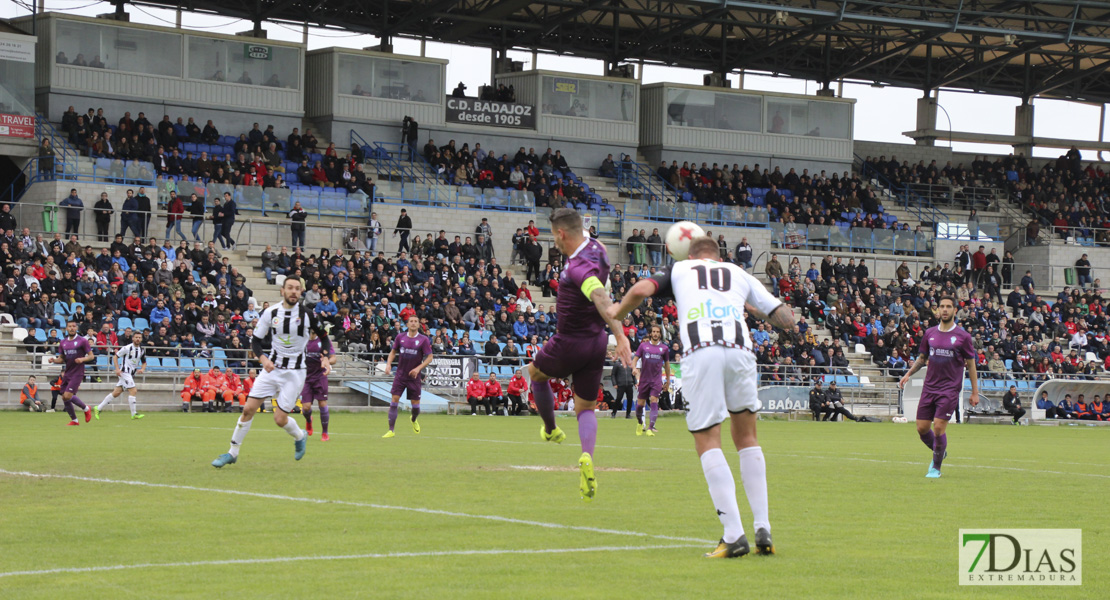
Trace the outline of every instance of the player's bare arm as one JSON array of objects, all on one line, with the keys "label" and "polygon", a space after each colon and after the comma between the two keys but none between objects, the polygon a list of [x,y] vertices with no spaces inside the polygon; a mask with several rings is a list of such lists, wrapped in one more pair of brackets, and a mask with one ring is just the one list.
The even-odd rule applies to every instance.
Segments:
[{"label": "player's bare arm", "polygon": [[971,390],[969,398],[970,405],[974,407],[979,403],[979,386],[975,361],[975,359],[966,359],[966,367],[971,383]]},{"label": "player's bare arm", "polygon": [[770,315],[764,315],[752,305],[746,302],[745,307],[746,312],[757,318],[766,322],[779,330],[787,330],[793,328],[796,321],[794,312],[792,307],[784,303],[772,310]]},{"label": "player's bare arm", "polygon": [[385,372],[387,375],[391,373],[392,369],[392,364],[396,357],[396,350],[392,348],[386,360],[385,367]]},{"label": "player's bare arm", "polygon": [[122,373],[118,355],[113,353],[111,358],[114,369],[117,377],[122,377]]},{"label": "player's bare arm", "polygon": [[433,361],[434,355],[428,354],[421,363],[411,370],[409,374],[412,378],[417,378],[424,369]]},{"label": "player's bare arm", "polygon": [[[613,306],[608,291],[599,284],[589,291],[588,296],[616,339],[616,353],[624,365],[632,366],[632,357],[630,343],[624,333],[620,321],[611,317],[608,313]],[[591,278],[596,282],[596,278]]]},{"label": "player's bare arm", "polygon": [[927,358],[923,355],[919,355],[912,364],[905,374],[899,381],[899,387],[904,388],[914,374],[922,368],[924,367],[927,362]]}]

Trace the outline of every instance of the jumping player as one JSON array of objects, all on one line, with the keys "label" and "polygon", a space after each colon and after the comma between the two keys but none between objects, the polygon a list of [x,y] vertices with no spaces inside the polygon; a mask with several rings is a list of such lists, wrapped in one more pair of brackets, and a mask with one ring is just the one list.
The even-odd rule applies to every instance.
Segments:
[{"label": "jumping player", "polygon": [[560,278],[556,304],[558,331],[542,348],[527,368],[536,407],[543,420],[540,439],[560,443],[566,438],[565,434],[555,423],[555,398],[548,379],[573,377],[574,407],[577,417],[582,454],[579,459],[581,497],[587,501],[592,500],[596,493],[596,480],[593,462],[597,434],[596,401],[606,359],[608,340],[607,325],[616,339],[617,354],[626,365],[631,366],[632,359],[629,342],[619,322],[607,316],[607,311],[613,304],[603,282],[608,280],[610,267],[605,246],[583,230],[581,217],[574,209],[562,208],[551,212],[550,221],[556,248],[567,257],[566,266]]},{"label": "jumping player", "polygon": [[137,387],[134,381],[134,374],[145,372],[145,351],[142,347],[142,333],[133,333],[132,338],[132,343],[122,347],[114,354],[113,361],[118,380],[115,387],[93,410],[94,417],[99,420],[100,412],[114,399],[119,397],[125,389],[128,393],[128,401],[132,420],[142,419],[145,415],[137,413]]},{"label": "jumping player", "polygon": [[[640,343],[635,354],[639,360],[639,364],[632,374],[638,381],[638,389],[636,413],[638,422],[636,436],[644,435],[654,436],[656,432],[655,425],[658,416],[659,396],[666,387],[671,375],[669,360],[669,350],[662,340],[662,330],[660,325],[652,325],[648,339]],[[645,401],[650,402],[650,420],[646,427],[644,421]]]},{"label": "jumping player", "polygon": [[691,241],[688,260],[678,262],[651,278],[636,283],[618,305],[610,309],[608,317],[620,321],[651,295],[674,295],[678,308],[679,328],[683,349],[683,391],[689,403],[688,429],[692,432],[712,500],[724,529],[720,543],[706,558],[731,558],[746,555],[751,551],[739,515],[734,478],[721,447],[720,424],[730,416],[732,437],[739,457],[741,477],[754,518],[756,553],[774,554],[769,521],[765,459],[756,438],[757,411],[760,407],[757,391],[758,373],[743,307],[780,329],[793,328],[793,311],[769,293],[757,279],[735,264],[719,262],[719,247],[710,237],[698,237]]},{"label": "jumping player", "polygon": [[[305,349],[309,340],[309,331],[314,331],[321,339],[322,348],[330,353],[332,349],[324,324],[300,303],[302,287],[298,278],[285,279],[281,288],[282,302],[266,309],[258,319],[252,340],[252,350],[264,369],[253,385],[242,414],[238,419],[229,450],[213,461],[212,465],[217,468],[237,462],[241,445],[250,429],[254,414],[266,400],[276,397],[277,403],[274,409],[274,421],[294,439],[294,460],[300,460],[305,454],[307,436],[289,415],[295,408],[298,394],[304,388],[306,359]],[[271,349],[267,354],[263,345],[267,336],[272,336]],[[325,373],[330,371],[330,364],[323,363]]]},{"label": "jumping player", "polygon": [[386,438],[394,437],[394,427],[398,415],[400,394],[407,390],[407,397],[412,407],[411,421],[414,433],[420,434],[420,426],[417,421],[420,411],[419,405],[422,387],[422,372],[431,362],[433,358],[431,341],[427,336],[420,333],[420,319],[412,314],[407,321],[407,331],[397,336],[386,362],[386,374],[391,372],[393,361],[398,359],[398,365],[391,391],[391,402],[389,410],[389,430],[381,437]]},{"label": "jumping player", "polygon": [[322,362],[326,362],[330,365],[337,363],[338,357],[322,350],[320,339],[313,333],[306,347],[307,365],[307,372],[305,384],[301,392],[301,409],[306,422],[306,431],[309,436],[313,435],[312,410],[312,403],[316,401],[319,408],[322,431],[321,441],[329,441],[330,437],[328,431],[330,415],[327,403],[328,399],[328,380],[327,375],[322,366]]},{"label": "jumping player", "polygon": [[80,407],[85,413],[85,423],[91,422],[93,410],[76,396],[84,376],[85,363],[96,360],[87,339],[83,336],[78,335],[78,322],[72,321],[66,325],[66,338],[59,343],[59,355],[51,358],[51,363],[65,365],[61,387],[64,407],[71,419],[69,426],[79,426],[74,406]]},{"label": "jumping player", "polygon": [[905,375],[899,381],[900,388],[904,388],[913,374],[928,364],[916,417],[916,428],[922,442],[933,451],[933,457],[926,478],[939,478],[947,446],[946,426],[958,407],[966,367],[971,383],[969,403],[974,407],[979,403],[978,395],[979,387],[976,368],[976,354],[971,335],[955,323],[955,301],[950,297],[942,297],[938,303],[939,325],[928,329],[923,336],[919,345],[919,355]]}]

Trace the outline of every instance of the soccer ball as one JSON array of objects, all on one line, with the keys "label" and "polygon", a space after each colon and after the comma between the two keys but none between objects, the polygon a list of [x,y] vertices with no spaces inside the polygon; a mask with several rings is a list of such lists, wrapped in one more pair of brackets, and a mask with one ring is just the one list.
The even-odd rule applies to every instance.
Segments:
[{"label": "soccer ball", "polygon": [[896,423],[900,423],[903,424],[908,422],[908,418],[901,416],[896,416],[892,418],[892,422]]},{"label": "soccer ball", "polygon": [[665,243],[668,253],[672,256],[675,261],[687,260],[691,241],[696,237],[701,237],[705,235],[704,231],[698,224],[688,221],[681,221],[671,226],[666,235]]}]

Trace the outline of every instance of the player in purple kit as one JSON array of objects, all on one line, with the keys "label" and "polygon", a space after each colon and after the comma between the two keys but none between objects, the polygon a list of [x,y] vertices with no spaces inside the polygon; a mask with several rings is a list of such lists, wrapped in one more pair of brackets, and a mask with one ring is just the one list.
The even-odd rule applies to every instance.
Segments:
[{"label": "player in purple kit", "polygon": [[80,407],[85,413],[85,422],[88,423],[92,417],[92,410],[75,395],[84,377],[85,364],[96,359],[86,338],[78,335],[78,323],[74,321],[67,324],[66,329],[66,338],[59,343],[59,355],[51,358],[51,363],[58,364],[66,364],[62,377],[61,389],[63,393],[64,406],[71,419],[69,426],[75,426],[79,425],[74,406]]},{"label": "player in purple kit", "polygon": [[903,389],[913,374],[928,364],[916,417],[916,425],[920,438],[934,453],[926,478],[940,478],[942,463],[947,454],[946,427],[953,414],[957,410],[962,389],[965,366],[968,371],[972,387],[969,400],[971,406],[977,406],[979,387],[975,362],[976,356],[971,335],[967,331],[955,324],[955,301],[950,297],[944,297],[938,301],[939,325],[928,329],[924,334],[919,345],[919,356],[898,384]]},{"label": "player in purple kit", "polygon": [[587,502],[596,495],[596,483],[593,462],[597,431],[595,409],[607,353],[608,339],[607,325],[617,341],[617,355],[625,365],[631,366],[632,361],[629,343],[619,322],[607,317],[607,310],[613,304],[604,283],[609,277],[610,267],[605,246],[584,232],[581,216],[573,209],[561,208],[552,212],[550,222],[556,248],[568,258],[560,279],[556,304],[558,331],[539,351],[528,369],[535,405],[543,420],[541,439],[562,443],[566,435],[555,423],[554,395],[547,380],[554,378],[565,379],[573,376],[574,407],[576,411],[582,454],[579,459],[581,496]]},{"label": "player in purple kit", "polygon": [[313,332],[305,348],[306,362],[306,380],[301,393],[301,403],[302,413],[306,421],[306,432],[308,436],[313,435],[312,410],[312,403],[316,401],[319,408],[321,425],[323,429],[321,439],[326,442],[330,439],[328,431],[330,415],[327,403],[328,399],[328,374],[324,370],[322,363],[326,360],[329,365],[334,365],[338,358],[328,351],[323,349],[321,341]]},{"label": "player in purple kit", "polygon": [[415,433],[420,434],[420,427],[417,421],[420,411],[420,400],[422,385],[422,372],[431,362],[433,358],[431,341],[427,336],[420,333],[420,319],[414,315],[407,320],[407,331],[397,336],[386,362],[386,374],[390,373],[394,359],[398,360],[398,366],[391,392],[391,402],[389,410],[389,431],[381,437],[386,438],[394,437],[394,427],[398,415],[400,394],[407,391],[407,398],[412,406],[411,424]]},{"label": "player in purple kit", "polygon": [[[634,375],[638,380],[638,389],[636,413],[638,424],[636,432],[637,436],[643,435],[654,436],[656,432],[655,425],[658,414],[659,397],[671,375],[669,360],[669,350],[662,340],[662,331],[660,325],[652,325],[648,340],[641,342],[635,354],[639,361],[639,365],[634,371]],[[644,418],[645,401],[650,402],[650,413],[649,422],[645,428]],[[665,371],[666,381],[663,376]]]}]

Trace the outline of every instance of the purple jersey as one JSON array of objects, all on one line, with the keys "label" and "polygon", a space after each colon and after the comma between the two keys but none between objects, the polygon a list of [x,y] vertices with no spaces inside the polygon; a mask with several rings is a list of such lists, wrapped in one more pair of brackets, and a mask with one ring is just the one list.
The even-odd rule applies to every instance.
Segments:
[{"label": "purple jersey", "polygon": [[322,367],[322,361],[327,359],[322,355],[321,340],[319,337],[308,341],[305,348],[307,379],[322,380],[326,381],[327,378]]},{"label": "purple jersey", "polygon": [[635,354],[641,361],[640,365],[641,381],[661,381],[664,365],[669,355],[669,350],[667,346],[661,342],[658,344],[654,344],[649,341],[643,341],[638,347]]},{"label": "purple jersey", "polygon": [[421,333],[411,338],[407,331],[397,336],[392,347],[397,355],[397,371],[394,379],[411,379],[409,372],[422,363],[425,358],[432,354],[432,346],[429,338]]},{"label": "purple jersey", "polygon": [[963,388],[963,379],[966,359],[975,359],[976,354],[974,349],[971,335],[959,325],[948,331],[941,331],[938,326],[927,329],[919,345],[919,352],[928,359],[926,376],[922,390],[922,396],[930,395],[941,398],[958,398]]},{"label": "purple jersey", "polygon": [[76,336],[75,338],[62,340],[59,345],[59,352],[64,359],[65,363],[65,368],[64,377],[69,378],[74,377],[79,378],[83,377],[85,368],[85,363],[76,363],[76,359],[83,358],[92,352],[88,340],[82,336]]},{"label": "purple jersey", "polygon": [[571,255],[560,278],[556,306],[558,321],[558,333],[565,336],[593,338],[605,330],[606,324],[592,302],[582,291],[582,284],[591,277],[596,277],[603,286],[609,278],[610,268],[606,248],[597,239],[587,238],[585,242]]}]

